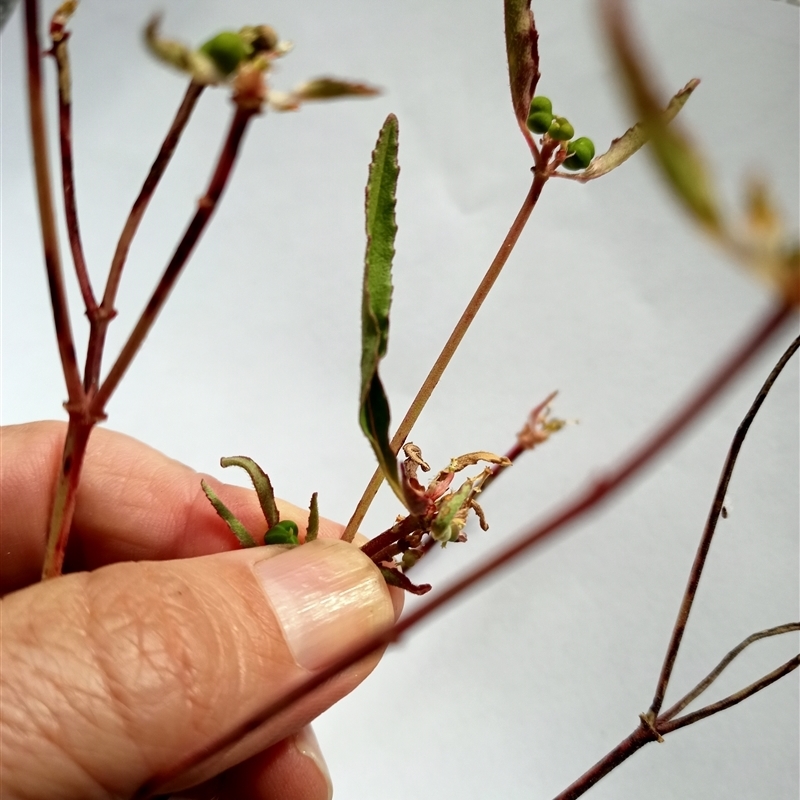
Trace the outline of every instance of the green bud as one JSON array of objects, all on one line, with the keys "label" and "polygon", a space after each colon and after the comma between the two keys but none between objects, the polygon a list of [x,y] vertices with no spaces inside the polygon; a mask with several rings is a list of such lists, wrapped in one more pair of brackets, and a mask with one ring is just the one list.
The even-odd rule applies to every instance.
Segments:
[{"label": "green bud", "polygon": [[298,527],[294,522],[287,520],[279,522],[268,531],[263,538],[266,545],[279,544],[288,544],[295,545],[299,543],[298,534]]},{"label": "green bud", "polygon": [[550,137],[558,141],[569,141],[574,135],[574,129],[567,119],[562,117],[554,117],[554,118],[547,132]]},{"label": "green bud", "polygon": [[233,32],[221,32],[202,45],[199,50],[211,59],[219,71],[224,75],[230,75],[244,59],[251,55],[252,47],[246,43],[240,34]]},{"label": "green bud", "polygon": [[572,141],[567,146],[567,151],[569,155],[562,165],[569,170],[575,170],[586,169],[594,157],[595,153],[595,148],[592,140],[586,137],[580,137]]},{"label": "green bud", "polygon": [[537,96],[532,99],[530,104],[529,115],[538,112],[546,112],[552,114],[552,104],[549,98],[542,96]]},{"label": "green bud", "polygon": [[533,133],[543,134],[547,132],[553,121],[553,117],[552,113],[545,111],[539,111],[529,114],[527,120],[527,126]]}]

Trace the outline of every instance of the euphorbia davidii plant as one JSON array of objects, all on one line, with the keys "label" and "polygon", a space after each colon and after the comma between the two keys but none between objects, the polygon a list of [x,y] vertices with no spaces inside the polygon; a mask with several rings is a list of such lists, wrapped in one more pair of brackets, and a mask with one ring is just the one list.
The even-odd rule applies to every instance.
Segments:
[{"label": "euphorbia davidii plant", "polygon": [[[753,191],[750,209],[750,223],[757,236],[744,241],[740,235],[743,229],[722,222],[722,215],[712,193],[708,191],[704,168],[696,159],[694,150],[687,148],[681,135],[672,135],[673,128],[663,126],[662,103],[654,101],[648,83],[643,80],[636,60],[631,57],[630,40],[625,38],[619,25],[610,27],[616,38],[616,51],[625,66],[624,73],[630,82],[639,114],[644,119],[644,126],[636,129],[603,160],[602,156],[592,161],[586,136],[574,137],[575,129],[570,119],[578,120],[572,110],[573,102],[548,88],[547,92],[552,101],[544,102],[546,98],[536,94],[539,67],[535,31],[530,27],[527,9],[524,3],[509,2],[507,6],[507,35],[515,116],[535,162],[535,170],[531,188],[522,211],[493,265],[489,282],[493,282],[501,266],[509,256],[510,248],[519,236],[526,220],[546,181],[551,177],[547,170],[558,171],[560,167],[589,167],[564,176],[584,181],[603,172],[602,166],[621,162],[621,156],[628,155],[628,145],[643,143],[645,135],[653,137],[661,163],[683,201],[709,230],[731,251],[757,266],[759,270],[774,277],[788,300],[797,300],[793,293],[797,272],[783,271],[782,265],[794,264],[785,255],[783,240],[775,235],[777,226],[776,217],[763,191]],[[390,443],[388,439],[388,418],[374,425],[376,404],[364,400],[381,396],[373,382],[377,372],[377,361],[373,360],[364,378],[362,349],[362,425],[366,428],[384,470],[390,477],[395,476],[395,486],[401,484],[388,448],[393,446],[396,452],[399,443]],[[422,495],[435,502],[442,500],[445,495],[437,494],[442,487],[443,479],[440,472],[432,487],[420,490]],[[219,50],[220,41],[215,36],[196,52],[209,54]],[[401,535],[385,545],[398,547],[410,545],[403,553],[416,549],[415,542],[403,542]],[[280,309],[287,326],[291,328],[297,319],[302,320],[302,313],[284,314],[283,302]],[[536,369],[536,348],[525,354],[525,369]],[[643,721],[642,731],[658,734],[652,719]],[[480,439],[474,446],[501,448],[507,445],[504,440],[495,445]],[[410,466],[402,470],[408,486],[416,478]],[[276,384],[289,392],[297,392],[296,381],[287,382],[285,387],[280,381]],[[466,448],[453,440],[453,450],[447,452],[445,459]],[[728,379],[738,365],[734,358],[729,364],[728,374],[717,373]],[[227,73],[226,78],[238,69],[241,61],[234,58],[235,66],[228,71],[229,63],[222,71]],[[687,91],[679,94],[671,109],[677,111],[679,102],[689,96]],[[542,297],[531,300],[532,314],[542,303]],[[482,386],[481,376],[475,375],[474,391],[479,392]],[[560,115],[563,107],[569,107],[569,117],[552,115],[553,108]],[[235,79],[247,84],[248,73],[243,70]],[[447,521],[449,525],[461,509],[463,504],[456,509],[448,508],[455,515]],[[552,114],[550,121],[535,118],[540,114]],[[267,521],[271,530],[280,524],[280,520]],[[425,440],[420,440],[428,459],[429,448]],[[541,396],[551,390],[552,384],[541,388]],[[586,124],[582,121],[576,132],[582,135]],[[387,556],[383,546],[374,555]],[[270,306],[270,315],[276,316],[275,303]],[[490,510],[493,528],[498,527],[494,515]],[[620,473],[612,470],[609,477],[618,478]],[[777,313],[770,321],[774,328],[778,318]],[[577,187],[567,187],[575,192],[586,191]],[[574,218],[570,220],[570,228],[577,227]],[[765,339],[769,326],[765,325],[762,330]],[[526,401],[528,406],[533,405],[536,397]],[[313,465],[313,458],[305,462],[309,468]],[[469,495],[468,491],[462,499],[465,504]],[[601,297],[600,302],[608,302],[608,297]],[[547,346],[539,343],[539,352]],[[739,353],[752,352],[745,347]],[[408,500],[401,486],[400,494]],[[241,53],[249,57],[244,46]],[[195,85],[198,77],[192,73]],[[411,464],[418,463],[410,456]],[[263,251],[270,253],[267,245]]]}]

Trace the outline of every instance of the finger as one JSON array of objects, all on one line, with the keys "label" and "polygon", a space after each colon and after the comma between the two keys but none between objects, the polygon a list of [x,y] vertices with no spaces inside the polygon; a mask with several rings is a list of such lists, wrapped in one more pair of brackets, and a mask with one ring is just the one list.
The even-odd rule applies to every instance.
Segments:
[{"label": "finger", "polygon": [[218,781],[214,782],[213,793],[207,796],[220,800],[239,800],[246,797],[250,800],[331,800],[333,789],[329,773],[311,725],[226,772]]},{"label": "finger", "polygon": [[[166,559],[195,556],[239,548],[238,542],[212,508],[200,486],[201,474],[128,436],[98,428],[91,434],[79,488],[68,556],[70,565],[88,569],[121,560]],[[44,542],[56,479],[59,470],[66,424],[46,422],[0,428],[0,451],[2,455],[0,522],[3,533],[3,557],[0,567],[0,589],[4,593],[24,586],[38,579],[44,555]],[[212,478],[205,479],[254,536],[264,533],[266,525],[253,490],[224,485]],[[279,501],[280,514],[305,528],[308,511]],[[320,537],[340,538],[342,528],[334,522],[320,519]]]},{"label": "finger", "polygon": [[2,706],[0,718],[4,748],[0,779],[9,796],[83,798],[104,791],[110,796],[129,796],[152,777],[182,767],[182,778],[162,790],[177,790],[203,782],[294,733],[356,685],[373,669],[377,655],[364,660],[197,768],[184,759],[194,753],[201,759],[213,742],[266,707],[311,672],[322,669],[361,640],[392,623],[394,616],[390,595],[377,567],[355,547],[340,541],[320,540],[288,550],[278,547],[254,548],[181,561],[122,563],[41,583],[7,596],[2,602]]}]

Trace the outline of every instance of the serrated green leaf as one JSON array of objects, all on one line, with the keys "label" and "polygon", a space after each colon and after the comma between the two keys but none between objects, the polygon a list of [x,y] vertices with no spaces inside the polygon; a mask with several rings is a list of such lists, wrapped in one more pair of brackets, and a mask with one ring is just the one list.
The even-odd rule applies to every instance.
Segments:
[{"label": "serrated green leaf", "polygon": [[224,504],[205,481],[201,480],[201,487],[218,515],[225,521],[231,531],[239,541],[242,547],[248,548],[256,546],[256,544],[245,527]]},{"label": "serrated green leaf", "polygon": [[636,45],[629,21],[619,0],[606,0],[602,5],[602,19],[611,48],[624,81],[630,101],[652,145],[651,150],[665,178],[684,205],[697,220],[713,232],[719,232],[721,228],[720,214],[710,175],[700,154],[677,126],[666,124],[642,54]]},{"label": "serrated green leaf", "polygon": [[529,111],[530,103],[534,95],[539,76],[538,35],[530,8],[531,0],[504,0],[505,35],[510,87],[514,112],[520,127],[525,127]]},{"label": "serrated green leaf", "polygon": [[247,471],[255,489],[263,513],[269,529],[279,523],[279,513],[275,502],[273,488],[269,478],[254,460],[243,456],[221,458],[220,463],[223,468],[230,466],[237,466]]},{"label": "serrated green leaf", "polygon": [[[613,140],[608,150],[603,154],[594,158],[586,170],[579,176],[579,180],[584,181],[595,179],[609,172],[622,164],[649,141],[648,131],[642,123],[637,123],[626,131],[622,136]],[[697,79],[692,79],[677,93],[672,98],[666,108],[661,111],[661,118],[664,124],[671,122],[682,108],[694,90],[701,82]]]},{"label": "serrated green leaf", "polygon": [[397,160],[398,144],[398,121],[391,113],[382,126],[372,157],[367,185],[365,206],[367,241],[362,299],[362,350],[361,355],[360,424],[371,445],[386,479],[399,499],[403,500],[398,474],[397,462],[389,441],[390,410],[388,401],[378,374],[379,363],[387,352],[392,288],[391,270],[394,253],[394,241],[397,229],[395,218],[396,188],[399,169]]}]

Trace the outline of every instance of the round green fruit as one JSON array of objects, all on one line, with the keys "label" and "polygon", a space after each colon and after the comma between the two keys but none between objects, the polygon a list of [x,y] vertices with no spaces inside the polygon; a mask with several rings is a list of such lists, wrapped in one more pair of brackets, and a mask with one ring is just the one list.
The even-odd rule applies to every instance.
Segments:
[{"label": "round green fruit", "polygon": [[240,34],[233,32],[221,32],[202,45],[199,50],[211,59],[218,70],[224,75],[229,75],[238,67],[241,62],[251,54],[252,48],[245,42]]},{"label": "round green fruit", "polygon": [[568,156],[563,165],[566,168],[572,170],[579,170],[588,167],[595,155],[595,148],[592,140],[586,137],[580,137],[572,141],[567,146]]},{"label": "round green fruit", "polygon": [[529,114],[527,120],[527,126],[533,133],[543,134],[548,131],[553,121],[553,117],[552,113],[545,111],[539,111]]},{"label": "round green fruit", "polygon": [[288,520],[284,521],[280,521],[267,532],[264,537],[264,542],[266,545],[279,544],[298,544],[298,527],[294,522]]},{"label": "round green fruit", "polygon": [[543,111],[552,114],[552,103],[549,98],[542,96],[537,96],[532,99],[530,104],[529,115],[535,113]]},{"label": "round green fruit", "polygon": [[569,141],[574,135],[574,129],[567,119],[562,117],[554,117],[554,118],[547,132],[550,137],[558,141]]}]

